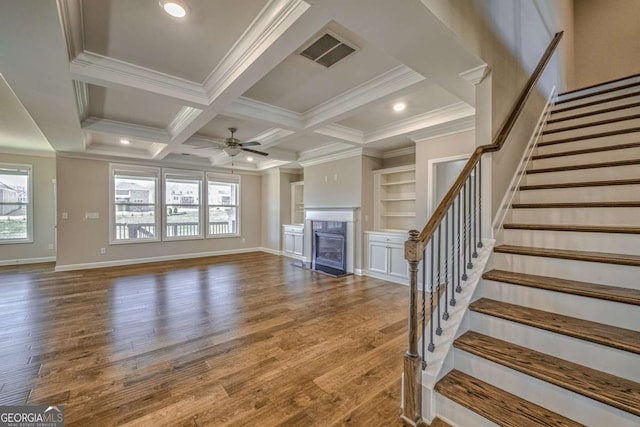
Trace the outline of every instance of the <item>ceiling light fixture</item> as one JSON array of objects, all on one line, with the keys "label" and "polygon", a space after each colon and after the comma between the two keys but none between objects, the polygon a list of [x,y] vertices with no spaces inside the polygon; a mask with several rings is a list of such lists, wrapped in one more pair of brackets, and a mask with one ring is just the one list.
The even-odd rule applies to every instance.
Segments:
[{"label": "ceiling light fixture", "polygon": [[241,150],[241,148],[239,147],[227,147],[223,149],[224,152],[231,157],[233,157],[239,154]]},{"label": "ceiling light fixture", "polygon": [[159,4],[167,14],[177,18],[183,18],[189,13],[189,9],[185,3],[179,0],[162,0]]},{"label": "ceiling light fixture", "polygon": [[253,157],[249,156],[245,159],[249,162],[253,162],[254,158],[253,160]]},{"label": "ceiling light fixture", "polygon": [[124,145],[129,145],[130,143],[131,142],[127,139],[120,139],[120,143]]},{"label": "ceiling light fixture", "polygon": [[406,107],[406,104],[402,102],[400,102],[393,105],[393,109],[395,112],[399,112],[403,111]]}]

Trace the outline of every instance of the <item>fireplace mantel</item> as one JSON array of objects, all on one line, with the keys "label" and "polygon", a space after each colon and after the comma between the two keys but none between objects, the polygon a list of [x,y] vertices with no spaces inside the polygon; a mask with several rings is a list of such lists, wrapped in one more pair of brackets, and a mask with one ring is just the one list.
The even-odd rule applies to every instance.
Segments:
[{"label": "fireplace mantel", "polygon": [[354,273],[354,264],[356,237],[356,231],[357,213],[358,207],[315,207],[313,208],[305,208],[305,257],[304,261],[310,262],[312,255],[312,243],[313,239],[312,230],[312,221],[334,221],[347,223],[347,230],[346,234],[347,244],[347,258],[346,269],[347,273]]}]

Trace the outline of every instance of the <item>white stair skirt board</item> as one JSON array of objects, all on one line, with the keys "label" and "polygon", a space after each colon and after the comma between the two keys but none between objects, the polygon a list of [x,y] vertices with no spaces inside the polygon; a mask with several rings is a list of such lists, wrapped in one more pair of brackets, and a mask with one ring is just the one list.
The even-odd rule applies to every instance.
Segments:
[{"label": "white stair skirt board", "polygon": [[517,246],[540,247],[551,249],[560,249],[609,253],[640,255],[640,234],[623,234],[592,232],[558,231],[540,230],[529,230],[507,229],[504,232],[504,244]]},{"label": "white stair skirt board", "polygon": [[562,183],[584,181],[610,180],[617,179],[627,179],[638,178],[640,167],[640,163],[638,164],[621,166],[592,168],[585,169],[526,174],[526,185]]},{"label": "white stair skirt board", "polygon": [[[625,201],[640,201],[640,183],[631,185],[612,185],[602,186],[578,187],[528,190],[520,191],[517,199],[519,203],[547,203],[570,202],[591,202],[610,201],[614,202]],[[640,171],[637,179],[640,180]],[[640,227],[640,218],[637,223]]]},{"label": "white stair skirt board", "polygon": [[596,137],[548,145],[537,146],[535,154],[544,154],[557,153],[576,150],[618,145],[626,143],[632,143],[639,142],[640,138],[640,132],[631,132],[602,137]]},{"label": "white stair skirt board", "polygon": [[478,414],[455,402],[437,393],[435,393],[435,405],[438,409],[438,418],[439,418],[454,427],[499,427],[499,425],[490,421]]},{"label": "white stair skirt board", "polygon": [[512,222],[526,224],[552,224],[575,225],[630,226],[638,226],[638,221],[640,217],[640,208],[630,207],[615,207],[595,208],[591,207],[571,208],[559,208],[551,207],[549,208],[523,208],[513,209],[512,214]]},{"label": "white stair skirt board", "polygon": [[[436,315],[434,315],[434,341],[435,349],[433,353],[426,350],[427,367],[423,372],[423,386],[432,390],[438,380],[442,378],[446,372],[443,372],[442,366],[455,337],[459,335],[459,329],[477,286],[485,269],[486,264],[492,253],[495,241],[488,239],[483,239],[483,249],[478,250],[478,258],[473,258],[473,270],[467,270],[468,277],[467,281],[461,281],[462,293],[455,293],[456,305],[448,309],[450,317],[447,321],[441,319],[440,323],[442,330],[442,335],[436,335],[435,330],[437,323]],[[427,317],[425,350],[428,346],[430,328]],[[444,292],[440,300],[441,314],[444,312],[445,296]],[[427,294],[426,306],[429,311],[429,295]],[[422,337],[419,341],[420,350],[422,345]],[[449,300],[451,296],[449,291]]]},{"label": "white stair skirt board", "polygon": [[632,353],[541,329],[534,327],[476,312],[469,312],[470,322],[476,332],[547,354],[604,372],[638,382],[640,381],[640,372],[637,368],[638,355]]},{"label": "white stair skirt board", "polygon": [[640,330],[640,310],[638,306],[559,292],[487,280],[483,280],[478,290],[477,296],[535,309],[590,321],[636,331]]},{"label": "white stair skirt board", "polygon": [[640,102],[640,88],[639,88],[636,95],[625,97],[620,99],[603,102],[598,103],[594,105],[571,109],[564,111],[558,111],[564,108],[561,103],[556,106],[556,112],[554,112],[550,119],[554,119],[570,117],[580,114],[593,112],[615,107],[624,106],[638,102]]},{"label": "white stair skirt board", "polygon": [[492,268],[520,273],[555,277],[565,279],[636,289],[640,289],[640,283],[638,279],[639,267],[561,259],[499,253],[495,253],[492,258]]},{"label": "white stair skirt board", "polygon": [[[587,125],[592,123],[610,119],[614,119],[623,116],[640,115],[640,106],[632,107],[633,103],[626,102],[620,105],[623,106],[629,106],[629,108],[589,115],[584,117],[578,117],[571,119],[564,120],[556,122],[548,123],[545,130],[554,130],[572,126]],[[594,109],[593,112],[606,110],[605,108]],[[580,112],[574,114],[574,116],[580,115],[582,113]],[[560,117],[553,117],[551,120],[556,119]],[[567,115],[564,117],[572,117],[572,115]]]},{"label": "white stair skirt board", "polygon": [[[640,145],[639,147],[611,150],[589,153],[538,159],[533,159],[531,167],[532,169],[556,167],[597,163],[613,161],[620,161],[632,159],[640,159]],[[639,133],[637,142],[640,142],[640,135]],[[640,171],[638,175],[640,179]]]},{"label": "white stair skirt board", "polygon": [[607,90],[634,83],[640,83],[640,76],[635,76],[627,78],[621,79],[613,82],[600,84],[600,85],[579,90],[566,94],[559,95],[558,98],[559,101],[563,100],[570,99],[581,96],[586,95],[592,94],[603,90]]},{"label": "white stair skirt board", "polygon": [[640,422],[640,418],[602,403],[540,380],[487,360],[457,349],[456,348],[454,354],[456,369],[536,404],[587,426],[595,426],[637,427]]},{"label": "white stair skirt board", "polygon": [[619,89],[601,94],[573,100],[554,105],[553,110],[564,109],[564,108],[578,106],[596,101],[601,101],[616,97],[627,94],[637,93],[640,92],[640,86],[635,86],[626,88]]},{"label": "white stair skirt board", "polygon": [[[553,141],[568,138],[587,136],[605,132],[610,132],[640,127],[640,119],[636,118],[634,119],[624,120],[616,122],[591,126],[545,134],[541,137],[543,142]],[[624,113],[622,114],[626,115],[628,114]]]}]

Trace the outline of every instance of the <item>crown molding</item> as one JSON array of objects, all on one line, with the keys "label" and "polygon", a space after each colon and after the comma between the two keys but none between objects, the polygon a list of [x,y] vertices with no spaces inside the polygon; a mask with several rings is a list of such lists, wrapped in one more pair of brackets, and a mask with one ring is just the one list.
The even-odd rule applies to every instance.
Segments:
[{"label": "crown molding", "polygon": [[349,148],[344,143],[334,142],[320,147],[307,150],[300,152],[298,156],[298,161],[303,160],[301,161],[308,160],[321,156],[327,155],[335,152],[339,150],[343,150]]},{"label": "crown molding", "polygon": [[490,68],[486,63],[477,67],[470,69],[459,74],[459,76],[474,85],[479,84],[486,76],[490,70]]},{"label": "crown molding", "polygon": [[173,137],[181,132],[202,113],[203,110],[187,106],[183,106],[176,115],[169,125],[167,129],[168,133]]},{"label": "crown molding", "polygon": [[374,150],[367,149],[363,148],[351,148],[343,151],[337,152],[332,153],[306,160],[298,160],[298,163],[304,168],[321,164],[335,161],[358,156],[367,156],[379,158],[380,157],[380,153]]},{"label": "crown molding", "polygon": [[289,110],[265,103],[245,97],[239,97],[224,108],[224,114],[228,116],[244,119],[249,119],[258,121],[290,130],[301,130],[303,127],[302,119],[300,114]]},{"label": "crown molding", "polygon": [[454,134],[475,129],[475,116],[470,116],[433,126],[408,136],[408,138],[417,143],[436,138]]},{"label": "crown molding", "polygon": [[289,130],[276,128],[272,128],[259,134],[249,140],[254,140],[261,143],[261,148],[265,149],[275,145],[283,139],[295,133],[295,132]]},{"label": "crown molding", "polygon": [[87,117],[89,112],[89,105],[88,84],[73,79],[73,84],[76,104],[78,111],[78,115],[80,122],[84,121]]},{"label": "crown molding", "polygon": [[377,100],[382,97],[389,95],[414,84],[424,80],[426,78],[404,65],[400,65],[364,83],[305,112],[302,116],[306,129],[317,127],[329,122],[338,120],[343,114],[352,113],[354,109]]},{"label": "crown molding", "polygon": [[384,159],[392,158],[397,157],[414,154],[416,153],[416,148],[414,144],[413,146],[387,151],[381,154],[381,158]]},{"label": "crown molding", "polygon": [[377,129],[365,135],[365,143],[373,142],[400,135],[416,132],[422,129],[438,125],[465,117],[475,116],[475,109],[464,102],[460,102],[422,114],[405,119]]},{"label": "crown molding", "polygon": [[211,104],[217,98],[243,73],[294,23],[306,12],[310,5],[302,0],[270,0],[244,33],[205,80],[203,84],[203,88]]},{"label": "crown molding", "polygon": [[135,139],[165,144],[169,144],[170,137],[166,130],[158,128],[150,127],[129,123],[92,117],[89,117],[81,122],[82,129],[89,132],[128,137]]},{"label": "crown molding", "polygon": [[84,30],[82,4],[82,0],[56,0],[58,14],[63,32],[63,36],[66,44],[69,61],[73,60],[78,55],[84,50]]},{"label": "crown molding", "polygon": [[0,154],[12,155],[21,156],[40,157],[49,158],[56,158],[56,153],[53,149],[49,151],[50,150],[31,150],[22,148],[18,148],[2,147],[0,150]]},{"label": "crown molding", "polygon": [[331,124],[315,130],[312,132],[333,138],[342,141],[355,144],[362,145],[364,141],[364,134],[362,131],[341,125],[335,124]]},{"label": "crown molding", "polygon": [[209,105],[209,100],[201,85],[190,81],[126,62],[88,51],[82,51],[70,62],[70,70],[72,78],[89,83],[110,87],[117,85],[135,88],[170,97],[186,103],[201,107]]}]

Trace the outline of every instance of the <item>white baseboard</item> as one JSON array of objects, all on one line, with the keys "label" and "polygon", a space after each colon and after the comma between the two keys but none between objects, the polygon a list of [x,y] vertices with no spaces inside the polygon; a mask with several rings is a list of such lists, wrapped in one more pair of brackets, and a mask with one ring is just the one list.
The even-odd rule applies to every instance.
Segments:
[{"label": "white baseboard", "polygon": [[260,247],[255,249],[257,250],[275,255],[280,256],[285,255],[283,252],[269,248],[264,247]]},{"label": "white baseboard", "polygon": [[22,259],[0,260],[0,266],[17,265],[42,263],[55,262],[57,257],[53,256],[51,257],[28,258]]},{"label": "white baseboard", "polygon": [[213,251],[196,253],[180,254],[155,257],[129,259],[77,264],[59,265],[55,267],[55,272],[100,268],[138,264],[166,261],[224,255],[266,251],[265,248],[254,247],[252,248],[245,248],[229,250]]},{"label": "white baseboard", "polygon": [[400,284],[405,286],[409,286],[409,279],[403,279],[397,278],[387,274],[379,273],[374,272],[369,270],[361,270],[361,275],[362,275],[379,279],[394,283]]},{"label": "white baseboard", "polygon": [[359,276],[363,276],[364,274],[363,270],[361,269],[354,269],[354,270],[353,274]]}]

